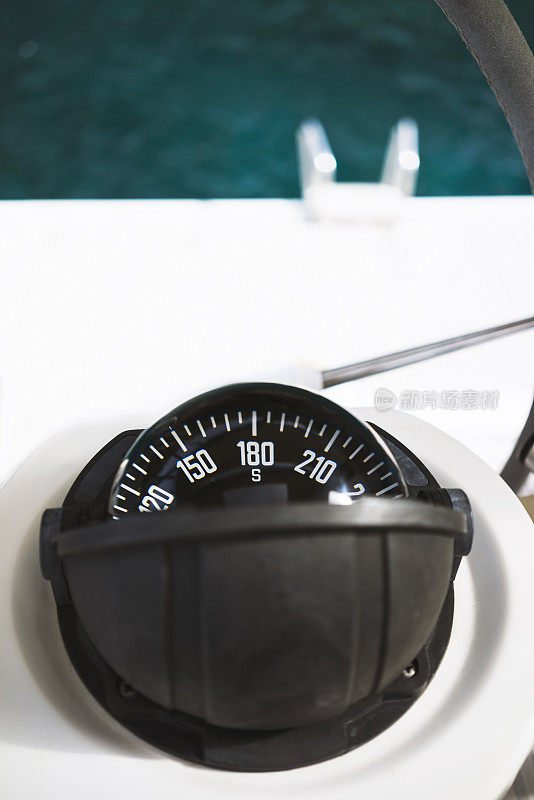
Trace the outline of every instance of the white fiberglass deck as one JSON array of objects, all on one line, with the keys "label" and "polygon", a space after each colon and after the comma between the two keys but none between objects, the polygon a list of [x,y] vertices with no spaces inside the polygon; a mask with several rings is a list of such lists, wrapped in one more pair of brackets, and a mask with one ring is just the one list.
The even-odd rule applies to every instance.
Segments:
[{"label": "white fiberglass deck", "polygon": [[[0,246],[2,273],[0,376],[0,472],[4,475],[48,435],[77,423],[127,414],[140,428],[196,391],[233,380],[277,375],[278,369],[296,363],[329,367],[532,315],[534,291],[534,203],[531,197],[513,198],[417,198],[403,201],[400,219],[393,225],[313,223],[306,220],[300,202],[276,200],[220,201],[69,201],[7,202],[0,203]],[[330,390],[330,395],[347,405],[372,405],[377,386],[395,391],[500,390],[497,411],[427,409],[420,414],[466,443],[499,468],[524,420],[532,399],[534,331]]]}]

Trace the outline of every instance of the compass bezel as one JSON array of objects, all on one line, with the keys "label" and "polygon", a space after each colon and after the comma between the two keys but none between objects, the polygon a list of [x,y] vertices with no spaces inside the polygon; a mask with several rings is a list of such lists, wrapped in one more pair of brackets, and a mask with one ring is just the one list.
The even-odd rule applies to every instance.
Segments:
[{"label": "compass bezel", "polygon": [[[174,458],[173,449],[163,450],[160,439],[168,449],[167,437],[178,453],[186,449],[190,441],[209,442],[217,435],[218,446],[224,445],[225,437],[234,436],[234,429],[230,432],[227,413],[239,413],[239,422],[245,432],[248,423],[247,414],[257,415],[253,408],[273,408],[271,433],[274,441],[281,440],[283,430],[298,428],[308,443],[312,440],[304,422],[296,422],[301,419],[349,433],[349,439],[358,439],[385,463],[384,472],[391,470],[396,497],[407,497],[409,492],[402,470],[387,443],[369,424],[325,396],[300,387],[272,382],[244,382],[227,385],[208,391],[184,402],[166,414],[141,433],[126,454],[113,481],[108,512],[115,517],[136,510],[135,495],[141,484],[128,482],[136,479],[145,484],[156,480],[165,468],[167,481],[175,475],[178,484],[178,475],[169,465],[169,459]],[[219,482],[248,485],[244,473],[239,477],[229,475],[230,463],[225,461],[216,477]],[[366,474],[357,459],[349,466],[351,448],[347,448],[347,459],[339,464],[339,471]],[[227,430],[219,417],[215,431],[205,421],[224,414],[226,419]],[[286,428],[281,422],[278,430],[277,410],[284,416],[289,412]],[[125,500],[116,498],[122,485]],[[271,469],[274,474],[281,468],[276,462]],[[181,508],[179,498],[172,510]],[[200,427],[202,439],[196,431],[195,424]],[[323,435],[312,429],[312,436]],[[329,439],[326,434],[320,448]],[[365,482],[372,483],[371,477],[365,477]],[[243,408],[243,416],[236,409]],[[290,413],[296,415],[289,421]],[[269,410],[267,422],[271,420]],[[152,459],[150,465],[147,453]]]}]

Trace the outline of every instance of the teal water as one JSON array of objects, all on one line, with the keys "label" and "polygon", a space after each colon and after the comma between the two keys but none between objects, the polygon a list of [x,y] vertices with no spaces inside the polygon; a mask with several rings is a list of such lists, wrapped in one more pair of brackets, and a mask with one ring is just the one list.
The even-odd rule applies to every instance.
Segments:
[{"label": "teal water", "polygon": [[[0,198],[252,197],[297,196],[298,188],[293,134],[299,121],[310,115],[319,117],[325,126],[339,162],[339,179],[376,180],[390,125],[407,113],[419,122],[422,163],[418,193],[423,195],[527,193],[528,188],[514,140],[481,74],[451,26],[431,0],[320,0],[106,0],[3,0],[0,36]],[[518,0],[510,4],[530,42],[534,42],[534,1]]]}]

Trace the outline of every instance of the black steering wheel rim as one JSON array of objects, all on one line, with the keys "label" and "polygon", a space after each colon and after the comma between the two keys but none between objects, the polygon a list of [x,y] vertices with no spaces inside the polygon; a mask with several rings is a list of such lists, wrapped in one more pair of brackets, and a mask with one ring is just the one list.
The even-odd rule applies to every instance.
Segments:
[{"label": "black steering wheel rim", "polygon": [[503,111],[518,145],[532,190],[534,193],[534,57],[514,18],[503,0],[435,0],[438,5],[456,29],[485,76]]}]

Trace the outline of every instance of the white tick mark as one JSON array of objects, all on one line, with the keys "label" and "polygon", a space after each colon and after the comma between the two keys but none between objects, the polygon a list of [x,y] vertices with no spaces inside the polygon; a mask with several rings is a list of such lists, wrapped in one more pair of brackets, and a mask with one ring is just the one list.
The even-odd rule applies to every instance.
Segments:
[{"label": "white tick mark", "polygon": [[376,493],[376,496],[379,496],[398,486],[398,482],[396,482]]},{"label": "white tick mark", "polygon": [[356,450],[349,456],[349,460],[351,460],[355,457],[358,452],[360,452],[363,447],[363,444],[360,444]]},{"label": "white tick mark", "polygon": [[187,452],[188,448],[186,447],[181,439],[173,429],[171,428],[170,430],[171,434],[175,439],[181,448],[184,452]]},{"label": "white tick mark", "polygon": [[140,492],[126,485],[121,483],[120,485],[123,489],[128,491],[137,496],[140,496]]},{"label": "white tick mark", "polygon": [[385,463],[383,462],[379,462],[379,463],[372,468],[372,469],[367,472],[367,475],[371,475],[373,473]]},{"label": "white tick mark", "polygon": [[328,452],[334,442],[338,436],[340,432],[339,428],[334,434],[324,449],[324,452]]}]

